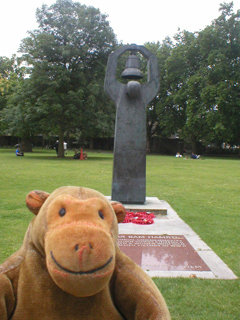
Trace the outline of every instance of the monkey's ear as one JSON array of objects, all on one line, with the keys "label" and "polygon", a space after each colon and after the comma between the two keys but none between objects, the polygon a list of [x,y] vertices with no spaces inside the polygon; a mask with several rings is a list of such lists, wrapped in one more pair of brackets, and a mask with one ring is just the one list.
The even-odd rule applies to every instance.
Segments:
[{"label": "monkey's ear", "polygon": [[29,193],[28,194],[26,198],[26,204],[29,210],[36,215],[37,215],[39,211],[43,204],[50,194],[46,192],[38,190],[34,190]]},{"label": "monkey's ear", "polygon": [[119,202],[115,201],[111,201],[111,204],[114,210],[117,217],[118,223],[124,222],[122,221],[125,219],[126,213],[125,207]]}]

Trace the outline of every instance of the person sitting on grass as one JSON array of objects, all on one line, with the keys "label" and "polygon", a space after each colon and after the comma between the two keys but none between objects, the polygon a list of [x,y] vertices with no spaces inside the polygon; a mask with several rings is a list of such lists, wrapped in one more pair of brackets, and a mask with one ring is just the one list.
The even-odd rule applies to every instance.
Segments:
[{"label": "person sitting on grass", "polygon": [[177,152],[175,157],[180,158],[183,156],[178,152]]},{"label": "person sitting on grass", "polygon": [[191,157],[191,159],[199,159],[200,157],[200,155],[197,155],[192,152]]},{"label": "person sitting on grass", "polygon": [[15,152],[16,156],[24,156],[24,153],[20,151],[19,147],[18,147]]}]

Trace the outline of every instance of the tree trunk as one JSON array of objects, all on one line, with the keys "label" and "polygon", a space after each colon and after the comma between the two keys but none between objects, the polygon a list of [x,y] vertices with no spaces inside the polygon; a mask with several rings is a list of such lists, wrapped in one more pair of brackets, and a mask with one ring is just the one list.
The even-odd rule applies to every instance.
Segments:
[{"label": "tree trunk", "polygon": [[59,141],[58,156],[59,158],[63,158],[65,157],[64,152],[63,141],[64,143],[64,132],[60,127],[59,136]]},{"label": "tree trunk", "polygon": [[21,149],[20,147],[21,152],[32,152],[32,143],[30,137],[22,137],[21,142]]},{"label": "tree trunk", "polygon": [[90,150],[93,150],[94,148],[94,142],[93,138],[90,137],[89,140],[89,146]]},{"label": "tree trunk", "polygon": [[195,154],[197,154],[197,140],[194,134],[191,134],[191,144],[192,152]]},{"label": "tree trunk", "polygon": [[238,139],[238,143],[239,149],[237,150],[239,150],[238,154],[238,158],[240,158],[240,136]]},{"label": "tree trunk", "polygon": [[71,147],[70,140],[69,131],[67,131],[67,146],[69,150]]},{"label": "tree trunk", "polygon": [[146,145],[147,149],[147,153],[151,153],[151,145],[150,138],[147,137],[147,147]]},{"label": "tree trunk", "polygon": [[42,135],[42,148],[46,147],[45,146],[44,139],[44,135]]}]

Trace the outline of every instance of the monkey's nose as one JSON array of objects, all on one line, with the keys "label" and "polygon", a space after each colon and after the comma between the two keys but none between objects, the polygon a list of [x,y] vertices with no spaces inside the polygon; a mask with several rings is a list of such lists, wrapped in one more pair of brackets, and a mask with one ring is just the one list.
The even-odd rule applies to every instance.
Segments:
[{"label": "monkey's nose", "polygon": [[[82,246],[83,249],[83,247],[93,249],[93,247],[91,243],[90,243],[87,245]],[[75,247],[75,251],[78,251],[79,249],[79,244],[76,244]]]}]

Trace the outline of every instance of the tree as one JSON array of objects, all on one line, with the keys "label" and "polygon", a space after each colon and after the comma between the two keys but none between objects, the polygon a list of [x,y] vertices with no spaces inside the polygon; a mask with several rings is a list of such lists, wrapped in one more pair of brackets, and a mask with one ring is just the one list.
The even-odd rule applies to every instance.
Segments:
[{"label": "tree", "polygon": [[88,131],[92,136],[98,127],[98,133],[106,131],[106,124],[111,121],[111,113],[101,117],[105,108],[110,108],[102,93],[103,89],[104,73],[108,55],[115,44],[115,36],[105,16],[97,9],[76,3],[71,3],[67,1],[60,0],[51,6],[43,5],[36,13],[39,29],[29,32],[30,36],[22,41],[21,50],[24,54],[24,58],[30,66],[30,76],[33,86],[33,93],[36,98],[35,105],[37,111],[42,122],[50,124],[48,126],[57,130],[59,138],[59,157],[64,157],[63,142],[65,132],[78,128],[82,133]]},{"label": "tree", "polygon": [[187,86],[187,96],[186,123],[184,127],[185,136],[190,136],[192,140],[192,148],[196,151],[196,142],[200,140],[203,144],[207,145],[212,142],[218,143],[225,142],[239,144],[240,128],[239,123],[240,119],[239,88],[239,63],[240,41],[240,33],[239,10],[236,14],[232,13],[233,3],[227,4],[223,3],[220,7],[221,15],[213,21],[211,25],[207,27],[197,35],[194,44],[198,51],[198,65],[194,72],[189,79]]},{"label": "tree", "polygon": [[[15,58],[14,56],[10,59],[6,57],[0,57],[0,112],[5,108],[7,104],[7,100],[8,96],[12,93],[13,89],[17,84],[17,77],[15,73],[14,72]],[[6,129],[6,124],[1,114],[0,131],[0,133],[3,134],[5,129]]]},{"label": "tree", "polygon": [[21,138],[21,151],[26,152],[32,152],[32,139],[37,133],[41,132],[41,123],[35,108],[34,107],[34,96],[32,93],[32,86],[31,79],[19,78],[18,82],[13,91],[8,97],[6,107],[3,109],[2,114],[5,122],[7,126],[7,132],[12,135],[14,135]]},{"label": "tree", "polygon": [[[165,39],[162,44],[149,44],[152,50],[154,50],[159,61],[160,89],[159,93],[155,100],[151,104],[148,110],[148,130],[149,140],[152,135],[156,135],[160,137],[167,137],[180,131],[183,132],[183,130],[186,125],[188,103],[189,97],[188,86],[190,78],[195,74],[198,69],[200,54],[199,49],[196,45],[196,34],[185,31],[179,31],[175,36],[175,44],[168,38]],[[195,136],[192,135],[195,145]]]},{"label": "tree", "polygon": [[[22,133],[26,138],[27,125],[23,121],[23,113],[19,107],[19,103],[23,103],[21,96],[20,91],[19,91],[23,84],[24,80],[25,72],[25,68],[21,66],[18,60],[14,54],[11,59],[4,57],[0,57],[0,100],[1,122],[0,126],[1,134],[14,134],[19,137],[22,137]],[[23,151],[29,151],[28,148],[25,148],[27,141],[23,142],[22,147]],[[31,150],[31,144],[29,145]]]},{"label": "tree", "polygon": [[147,148],[150,153],[151,147],[150,141],[153,136],[164,137],[168,135],[172,128],[173,122],[170,120],[171,116],[172,104],[168,110],[168,88],[169,84],[166,78],[166,62],[171,54],[172,47],[173,45],[170,38],[166,38],[161,45],[159,42],[155,43],[147,43],[146,46],[158,59],[159,65],[159,71],[160,89],[158,94],[154,100],[150,104],[147,109]]},{"label": "tree", "polygon": [[[239,58],[240,46],[240,20],[239,22],[240,10],[235,15],[232,11],[233,3],[227,4],[225,3],[220,6],[221,15],[209,26],[199,33],[190,33],[186,31],[180,32],[175,36],[176,43],[172,49],[171,54],[166,61],[166,76],[165,80],[169,84],[167,88],[167,97],[160,101],[158,110],[170,115],[175,112],[172,122],[175,126],[175,130],[180,129],[183,137],[191,143],[191,147],[194,152],[197,152],[197,142],[200,141],[206,145],[212,142],[226,142],[238,144],[240,135],[240,128],[239,123],[240,119],[239,96],[239,68],[240,62]],[[169,101],[169,111],[166,107]]]},{"label": "tree", "polygon": [[202,48],[206,55],[204,67],[207,79],[207,85],[202,91],[202,98],[205,104],[209,106],[208,120],[212,125],[211,127],[215,135],[213,139],[218,142],[227,142],[231,144],[239,144],[240,142],[240,90],[239,86],[240,72],[240,10],[233,14],[233,2],[228,4],[224,3],[220,5],[220,9],[221,15],[213,21],[212,25],[207,28],[200,33],[199,38]]}]

